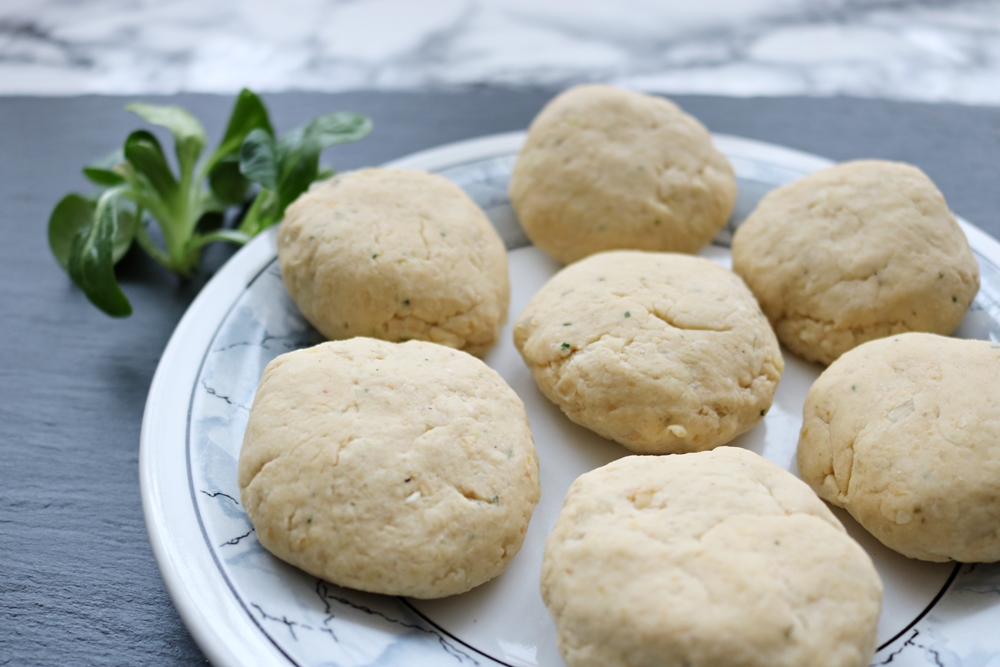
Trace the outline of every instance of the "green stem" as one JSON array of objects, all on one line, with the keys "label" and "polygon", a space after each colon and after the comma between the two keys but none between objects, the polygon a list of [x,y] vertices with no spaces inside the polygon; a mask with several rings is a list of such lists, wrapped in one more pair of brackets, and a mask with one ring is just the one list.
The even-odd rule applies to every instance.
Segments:
[{"label": "green stem", "polygon": [[205,234],[195,234],[187,243],[185,249],[185,257],[189,270],[194,268],[198,263],[202,249],[209,243],[220,241],[224,241],[242,245],[246,244],[252,238],[247,234],[237,230],[222,229]]},{"label": "green stem", "polygon": [[237,230],[226,229],[222,230],[218,230],[205,234],[201,234],[194,236],[188,244],[188,249],[199,249],[209,243],[217,241],[226,241],[234,243],[238,245],[243,245],[250,241],[251,237],[247,234]]},{"label": "green stem", "polygon": [[[178,230],[176,207],[155,197],[146,196],[140,183],[133,183],[131,189],[123,192],[123,196],[128,196],[141,208],[148,210],[159,226],[163,235],[164,244],[167,248],[165,253],[150,242],[149,247],[143,246],[152,255],[169,270],[187,276],[188,270],[185,264],[184,248],[185,238],[178,235],[183,229],[183,222]],[[155,254],[151,249],[155,249]],[[140,223],[139,228],[143,227]]]},{"label": "green stem", "polygon": [[149,236],[140,214],[137,225],[136,234],[136,239],[142,249],[148,253],[152,258],[165,267],[172,270],[172,266],[170,258],[164,251],[157,247]]}]

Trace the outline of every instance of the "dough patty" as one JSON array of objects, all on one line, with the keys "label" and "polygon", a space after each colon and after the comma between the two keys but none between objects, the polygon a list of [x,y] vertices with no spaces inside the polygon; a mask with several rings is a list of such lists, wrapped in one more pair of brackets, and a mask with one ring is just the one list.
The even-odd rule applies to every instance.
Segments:
[{"label": "dough patty", "polygon": [[528,237],[541,249],[564,264],[597,252],[618,248],[695,253],[707,245],[729,218],[736,200],[736,180],[728,159],[714,148],[708,131],[699,122],[668,100],[604,85],[582,85],[564,92],[548,103],[532,123],[513,170],[509,190],[511,202]]},{"label": "dough patty", "polygon": [[909,557],[932,561],[991,562],[1000,560],[1000,382],[1000,343],[954,339],[930,334],[910,333],[867,343],[838,358],[815,382],[807,395],[798,450],[798,466],[803,479],[824,499],[849,511],[861,524],[887,546]]},{"label": "dough patty", "polygon": [[349,339],[281,355],[266,367],[252,407],[239,459],[240,496],[262,545],[278,557],[318,577],[340,585],[376,593],[432,598],[464,592],[500,574],[519,549],[540,492],[536,455],[524,405],[496,372],[466,353],[425,342],[394,344],[366,338]]},{"label": "dough patty", "polygon": [[562,269],[532,299],[514,324],[514,341],[543,393],[563,410],[570,419],[639,453],[671,453],[702,450],[725,444],[757,423],[769,408],[784,366],[777,340],[749,290],[736,275],[706,259],[682,254],[617,251],[596,254]]},{"label": "dough patty", "polygon": [[661,457],[630,456],[583,475],[574,482],[544,551],[541,594],[556,624],[558,646],[569,667],[866,667],[874,654],[883,587],[870,559],[811,490],[791,474],[751,452],[733,447],[723,447],[707,452]]},{"label": "dough patty", "polygon": [[345,173],[311,188],[288,208],[277,239],[282,278],[293,300],[308,320],[328,339],[343,339],[361,335],[392,341],[427,340],[482,355],[494,344],[508,313],[509,287],[505,246],[484,213],[459,187],[442,177],[418,171],[395,169],[366,169]]},{"label": "dough patty", "polygon": [[866,341],[909,331],[949,334],[956,329],[979,288],[978,266],[963,232],[936,187],[920,169],[901,163],[871,160],[846,163],[820,171],[768,193],[736,232],[732,244],[733,269],[749,284],[780,339],[795,355],[827,365],[846,351]]}]

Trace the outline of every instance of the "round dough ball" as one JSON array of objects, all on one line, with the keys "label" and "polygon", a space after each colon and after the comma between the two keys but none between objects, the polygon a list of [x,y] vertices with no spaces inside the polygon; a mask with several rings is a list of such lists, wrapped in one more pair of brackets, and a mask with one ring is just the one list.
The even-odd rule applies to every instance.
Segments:
[{"label": "round dough ball", "polygon": [[866,667],[874,654],[883,587],[870,558],[808,487],[787,471],[746,450],[725,446],[714,451],[665,457],[629,456],[581,476],[573,484],[544,551],[541,594],[556,624],[558,647],[569,667]]},{"label": "round dough ball", "polygon": [[267,365],[252,406],[239,461],[240,496],[262,545],[278,557],[318,577],[343,586],[383,594],[433,598],[464,592],[500,574],[520,548],[540,492],[537,460],[524,405],[498,374],[468,354],[418,340],[399,345],[361,337],[284,354]]},{"label": "round dough ball", "polygon": [[850,162],[822,170],[769,193],[736,232],[732,244],[733,269],[749,284],[780,339],[794,354],[826,365],[863,342],[907,331],[920,331],[949,334],[958,326],[979,288],[978,266],[965,236],[936,187],[922,171],[906,164],[874,160]]},{"label": "round dough ball", "polygon": [[562,269],[531,299],[514,326],[514,341],[543,393],[572,420],[639,453],[672,453],[702,450],[725,444],[757,423],[769,408],[784,366],[777,340],[749,290],[736,275],[706,259],[682,254],[615,251],[594,255]]},{"label": "round dough ball", "polygon": [[1000,383],[1000,345],[994,342],[952,339],[931,334],[909,333],[864,344],[835,361],[815,382],[807,395],[798,449],[798,464],[801,477],[825,500],[844,508],[881,542],[908,557],[931,561],[1000,562]]},{"label": "round dough ball", "polygon": [[618,248],[695,253],[708,244],[729,218],[736,200],[736,184],[733,169],[725,156],[714,148],[708,130],[669,100],[603,85],[584,85],[567,90],[548,103],[532,123],[513,170],[509,190],[511,202],[529,239],[559,262],[569,263],[596,252]]},{"label": "round dough ball", "polygon": [[493,345],[508,314],[509,286],[505,245],[483,212],[458,186],[438,175],[399,169],[366,169],[339,175],[310,189],[288,207],[276,241],[283,282],[304,316],[328,339],[368,336],[391,341],[426,340],[481,355]]}]

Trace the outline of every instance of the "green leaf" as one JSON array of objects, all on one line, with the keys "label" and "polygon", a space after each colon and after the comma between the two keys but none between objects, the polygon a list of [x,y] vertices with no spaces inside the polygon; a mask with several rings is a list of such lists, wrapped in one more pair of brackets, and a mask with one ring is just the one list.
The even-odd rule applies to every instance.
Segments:
[{"label": "green leaf", "polygon": [[263,187],[258,193],[239,226],[239,230],[252,237],[279,221],[283,214],[283,210],[279,208],[277,194],[272,190]]},{"label": "green leaf", "polygon": [[242,203],[246,197],[250,182],[241,172],[239,158],[235,155],[230,155],[219,161],[209,173],[209,181],[211,189],[220,202],[226,205],[233,205]]},{"label": "green leaf", "polygon": [[117,149],[111,153],[100,158],[87,165],[83,168],[83,172],[90,180],[98,185],[106,187],[114,186],[126,182],[126,177],[115,168],[125,162],[125,158],[122,149]]},{"label": "green leaf", "polygon": [[[59,264],[67,271],[71,246],[74,238],[79,232],[93,224],[96,202],[92,199],[73,193],[63,198],[57,205],[50,216],[48,231],[50,247]],[[125,197],[116,197],[114,202],[117,207],[118,223],[116,234],[113,243],[113,261],[116,265],[129,249],[135,237],[139,216],[135,204]]]},{"label": "green leaf", "polygon": [[366,136],[371,130],[373,126],[371,120],[360,114],[349,112],[334,112],[317,117],[302,128],[301,144],[309,150],[315,149],[319,152],[333,145],[357,141]]},{"label": "green leaf", "polygon": [[297,128],[281,139],[278,144],[278,190],[281,212],[316,180],[319,174],[319,155],[325,148],[337,144],[356,141],[367,135],[372,130],[372,122],[366,117],[352,112],[335,112],[318,117],[305,125]]},{"label": "green leaf", "polygon": [[134,203],[124,197],[115,197],[114,204],[117,208],[117,227],[113,242],[112,260],[115,265],[121,260],[133,243],[141,219]]},{"label": "green leaf", "polygon": [[263,187],[273,190],[277,189],[278,164],[274,139],[262,129],[255,129],[248,134],[240,149],[240,172],[250,180],[260,183]]},{"label": "green leaf", "polygon": [[152,124],[165,127],[172,133],[175,143],[175,147],[182,178],[192,173],[197,160],[208,140],[204,128],[196,118],[186,110],[180,107],[155,105],[140,103],[133,103],[126,106],[127,110],[137,114]]},{"label": "green leaf", "polygon": [[50,216],[48,228],[48,238],[51,251],[63,269],[68,271],[70,252],[73,240],[77,233],[92,223],[95,206],[94,202],[76,193],[72,193],[64,197],[56,206]]},{"label": "green leaf", "polygon": [[84,167],[82,171],[87,178],[96,184],[105,187],[109,187],[121,184],[126,181],[125,177],[113,171],[94,168],[92,167]]},{"label": "green leaf", "polygon": [[318,173],[318,153],[309,153],[302,151],[291,155],[286,161],[279,180],[278,191],[279,204],[281,213],[304,192],[308,189],[309,185],[317,179]]},{"label": "green leaf", "polygon": [[106,191],[97,203],[93,218],[93,224],[79,231],[73,239],[68,260],[69,273],[74,282],[81,288],[92,303],[110,316],[123,317],[131,314],[132,308],[117,282],[114,273],[113,251],[114,241],[118,227],[118,215],[120,208],[115,201],[121,193],[121,187]]},{"label": "green leaf", "polygon": [[207,163],[209,169],[228,156],[238,155],[242,144],[248,134],[255,129],[260,129],[273,137],[274,133],[269,119],[267,110],[258,96],[247,89],[243,89],[239,94],[235,103],[222,141]]},{"label": "green leaf", "polygon": [[169,206],[174,202],[179,190],[179,186],[167,162],[161,146],[155,136],[145,130],[139,130],[131,133],[126,140],[124,147],[124,155],[135,171],[146,178],[161,200]]},{"label": "green leaf", "polygon": [[251,131],[259,129],[273,137],[273,131],[266,108],[258,96],[244,88],[237,97],[222,141],[216,150],[205,164],[211,188],[219,200],[229,204],[238,204],[243,202],[246,196],[250,181],[240,173],[239,164],[240,149],[246,137]]}]

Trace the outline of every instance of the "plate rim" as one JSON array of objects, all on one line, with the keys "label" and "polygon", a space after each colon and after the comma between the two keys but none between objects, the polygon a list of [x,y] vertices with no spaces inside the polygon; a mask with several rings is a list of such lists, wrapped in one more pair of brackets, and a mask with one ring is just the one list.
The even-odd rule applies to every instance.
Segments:
[{"label": "plate rim", "polygon": [[[217,667],[239,667],[245,665],[297,664],[264,633],[250,613],[241,606],[227,581],[218,581],[213,554],[207,545],[191,492],[178,499],[176,488],[189,489],[187,446],[182,457],[176,453],[177,442],[186,443],[191,397],[203,361],[201,354],[191,355],[186,350],[204,351],[241,293],[276,257],[276,224],[245,245],[211,278],[184,313],[164,349],[150,385],[140,431],[139,466],[140,494],[148,538],[162,581],[182,621],[210,662]],[[387,162],[382,166],[432,171],[517,152],[526,137],[526,130],[481,136],[440,145]],[[731,158],[741,156],[795,162],[812,171],[836,164],[830,159],[776,144],[732,135],[712,133],[713,143]],[[1000,267],[1000,241],[957,215],[957,220],[974,250]]]}]

